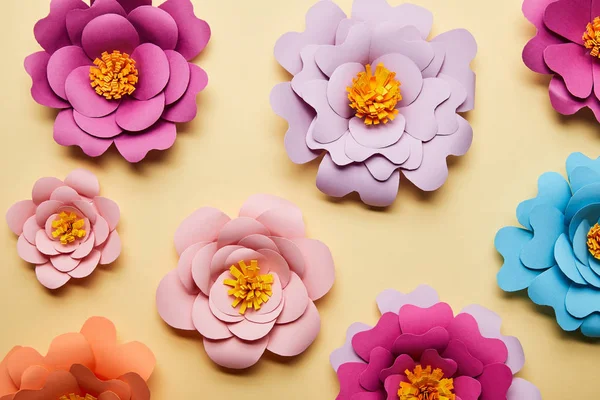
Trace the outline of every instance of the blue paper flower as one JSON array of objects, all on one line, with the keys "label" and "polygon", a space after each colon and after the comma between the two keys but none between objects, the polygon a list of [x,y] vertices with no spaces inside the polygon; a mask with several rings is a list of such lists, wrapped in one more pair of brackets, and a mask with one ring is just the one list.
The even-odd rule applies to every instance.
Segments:
[{"label": "blue paper flower", "polygon": [[527,289],[529,297],[536,304],[553,307],[558,324],[566,331],[574,331],[580,328],[583,335],[600,338],[600,224],[600,158],[592,160],[580,153],[573,153],[566,162],[568,181],[560,174],[551,172],[543,174],[538,180],[538,194],[535,198],[522,202],[517,209],[517,219],[524,228],[504,227],[496,234],[495,247],[505,260],[497,277],[499,286],[505,291],[512,292]]}]

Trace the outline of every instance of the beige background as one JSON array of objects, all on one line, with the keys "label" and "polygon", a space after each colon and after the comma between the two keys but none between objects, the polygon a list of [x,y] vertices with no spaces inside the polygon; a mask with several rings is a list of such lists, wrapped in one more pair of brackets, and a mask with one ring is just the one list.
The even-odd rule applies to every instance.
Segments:
[{"label": "beige background", "polygon": [[[520,337],[528,358],[521,376],[538,384],[545,399],[597,398],[596,380],[600,344],[576,334],[564,334],[552,318],[520,295],[503,295],[494,281],[502,260],[493,247],[494,234],[502,226],[516,223],[515,208],[520,201],[535,194],[538,175],[549,170],[564,172],[564,161],[572,151],[583,151],[594,158],[600,154],[600,125],[587,113],[565,119],[552,110],[547,95],[547,78],[532,73],[521,63],[521,49],[535,31],[521,15],[521,0],[413,0],[435,12],[434,34],[461,27],[471,30],[481,47],[474,65],[478,78],[476,109],[467,116],[475,131],[474,144],[467,156],[452,161],[449,182],[435,194],[423,194],[404,181],[395,205],[384,211],[371,210],[352,198],[337,202],[327,198],[315,188],[316,164],[297,166],[288,161],[282,142],[287,123],[272,113],[268,100],[271,87],[288,78],[271,54],[276,39],[286,31],[303,29],[305,13],[315,0],[193,0],[197,15],[209,22],[214,34],[208,47],[196,61],[210,74],[209,87],[199,96],[200,114],[194,122],[180,127],[179,138],[171,151],[152,155],[140,165],[130,165],[113,150],[97,160],[86,158],[80,150],[62,148],[51,139],[54,112],[36,104],[29,95],[30,81],[22,66],[25,56],[40,49],[31,32],[36,21],[48,13],[49,0],[3,0],[0,14],[2,93],[3,102],[0,112],[3,151],[0,160],[0,211],[29,196],[32,185],[41,176],[65,177],[72,168],[87,167],[99,176],[102,194],[117,201],[123,213],[119,229],[125,248],[117,263],[96,272],[90,279],[52,294],[38,283],[32,268],[16,255],[16,239],[6,226],[0,228],[0,356],[16,344],[31,345],[44,352],[54,335],[79,329],[88,316],[103,315],[115,321],[122,340],[140,340],[152,348],[159,362],[150,383],[154,399],[331,399],[337,394],[338,382],[328,363],[329,352],[343,343],[347,326],[355,321],[376,322],[375,295],[389,287],[408,292],[421,283],[432,284],[455,310],[477,302],[503,315],[503,333]],[[199,206],[216,206],[233,215],[248,196],[257,192],[273,193],[294,201],[303,209],[310,236],[326,242],[334,254],[338,278],[331,293],[318,303],[323,323],[321,334],[307,353],[290,361],[266,357],[249,372],[228,373],[217,368],[205,354],[198,334],[179,334],[165,325],[155,311],[154,294],[161,277],[176,266],[177,256],[171,239],[179,223]],[[343,9],[350,12],[352,0],[337,0]]]}]

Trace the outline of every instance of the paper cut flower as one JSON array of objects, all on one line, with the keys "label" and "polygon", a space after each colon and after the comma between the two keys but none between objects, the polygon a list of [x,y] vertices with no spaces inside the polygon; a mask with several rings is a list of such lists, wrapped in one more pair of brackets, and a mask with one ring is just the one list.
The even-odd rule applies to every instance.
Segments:
[{"label": "paper cut flower", "polygon": [[64,286],[71,278],[81,279],[91,275],[99,264],[104,265],[114,262],[121,252],[121,241],[116,228],[120,218],[120,211],[118,205],[110,199],[99,196],[100,187],[96,176],[87,170],[77,169],[70,173],[64,181],[51,177],[41,178],[33,185],[32,200],[24,200],[16,203],[7,211],[6,218],[9,228],[19,237],[17,243],[18,254],[23,260],[36,265],[35,272],[40,283],[51,290]]},{"label": "paper cut flower", "polygon": [[523,52],[523,60],[527,67],[537,73],[553,75],[549,86],[550,100],[555,110],[564,115],[571,115],[585,107],[590,108],[600,122],[600,50],[600,9],[594,0],[525,0],[523,4],[524,15],[537,29],[537,35],[528,42]]},{"label": "paper cut flower", "polygon": [[316,338],[320,328],[320,317],[314,302],[329,291],[334,281],[334,263],[328,247],[319,241],[307,238],[301,210],[288,201],[274,196],[258,194],[250,197],[242,207],[238,218],[232,219],[215,208],[201,208],[185,219],[175,234],[175,245],[180,257],[177,268],[164,277],[157,290],[157,302],[158,312],[165,322],[177,329],[197,331],[202,335],[206,352],[214,362],[224,367],[236,369],[248,368],[257,363],[266,350],[281,356],[295,356],[305,351]]},{"label": "paper cut flower", "polygon": [[15,346],[0,363],[0,400],[150,400],[150,392],[147,383],[156,363],[154,355],[148,347],[138,342],[131,342],[124,344],[117,344],[116,330],[114,324],[106,318],[92,317],[86,321],[79,333],[67,333],[54,338],[46,355],[42,355],[36,350],[30,347]]},{"label": "paper cut flower", "polygon": [[552,172],[545,173],[538,179],[538,194],[535,198],[522,202],[517,209],[517,218],[522,227],[504,227],[496,234],[495,247],[504,259],[504,264],[498,274],[498,284],[504,291],[513,292],[528,289],[528,296],[538,305],[549,306],[554,309],[558,324],[566,331],[574,331],[580,328],[583,335],[600,338],[600,224],[600,159],[592,160],[580,153],[572,153],[566,163],[568,182],[560,174]]},{"label": "paper cut flower", "polygon": [[468,306],[455,316],[451,307],[447,304],[439,301],[437,292],[429,286],[419,286],[415,291],[405,294],[392,290],[386,290],[377,297],[377,304],[382,315],[374,328],[359,322],[349,327],[345,344],[331,354],[330,360],[340,382],[339,400],[377,399],[422,400],[475,400],[479,399],[542,400],[538,389],[528,381],[513,376],[523,368],[525,359],[522,347],[517,338],[500,334],[501,318],[490,310],[478,305]]},{"label": "paper cut flower", "polygon": [[201,68],[188,62],[203,50],[210,38],[210,28],[205,22],[195,17],[191,0],[168,0],[158,7],[152,7],[152,0],[91,0],[91,7],[81,0],[52,0],[49,15],[37,23],[34,30],[36,39],[44,50],[30,55],[25,61],[25,67],[33,82],[31,92],[35,101],[42,105],[61,110],[54,124],[54,140],[64,146],[78,146],[89,156],[96,157],[102,155],[113,144],[128,162],[140,162],[150,150],[166,150],[174,144],[176,137],[176,123],[190,122],[197,114],[196,96],[208,83],[207,75]]},{"label": "paper cut flower", "polygon": [[465,154],[472,142],[472,127],[459,113],[474,109],[475,77],[469,66],[477,51],[476,41],[468,31],[461,29],[450,31],[428,40],[433,21],[433,15],[426,9],[410,4],[392,7],[384,0],[355,0],[350,18],[333,1],[321,0],[309,10],[306,17],[306,29],[303,33],[289,32],[280,38],[275,47],[275,58],[293,77],[292,81],[278,84],[271,93],[271,104],[277,114],[287,120],[289,127],[285,137],[285,147],[291,160],[299,165],[309,162],[325,153],[317,174],[317,186],[326,195],[341,197],[357,191],[364,203],[374,206],[387,206],[394,202],[399,188],[400,172],[422,191],[434,191],[443,185],[448,175],[446,156]]}]

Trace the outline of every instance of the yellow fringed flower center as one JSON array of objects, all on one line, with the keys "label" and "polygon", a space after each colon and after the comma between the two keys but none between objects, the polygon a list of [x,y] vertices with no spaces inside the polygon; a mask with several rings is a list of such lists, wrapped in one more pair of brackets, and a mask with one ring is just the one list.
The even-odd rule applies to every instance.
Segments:
[{"label": "yellow fringed flower center", "polygon": [[97,398],[89,394],[87,394],[83,397],[75,394],[68,394],[70,395],[65,395],[61,396],[58,400],[97,400]]},{"label": "yellow fringed flower center", "polygon": [[267,274],[261,275],[257,260],[252,260],[250,266],[246,265],[243,260],[238,263],[239,268],[234,265],[230,266],[230,273],[234,279],[227,279],[222,282],[233,289],[228,290],[228,295],[233,296],[234,300],[232,304],[233,309],[239,306],[239,314],[244,315],[247,309],[259,310],[272,296],[272,286],[274,279],[272,274]]},{"label": "yellow fringed flower center", "polygon": [[364,123],[369,126],[372,125],[386,124],[394,120],[399,111],[395,107],[402,98],[400,91],[400,87],[401,83],[395,79],[396,73],[392,72],[385,67],[381,62],[376,68],[373,75],[371,65],[366,65],[366,71],[358,74],[353,80],[353,84],[347,88],[348,98],[350,101],[350,107],[356,111],[355,115],[359,118],[364,119]]},{"label": "yellow fringed flower center", "polygon": [[114,99],[119,99],[126,95],[131,95],[135,90],[135,86],[138,81],[138,71],[135,66],[135,62],[128,54],[117,51],[113,51],[112,53],[104,52],[100,58],[96,58],[94,65],[90,69],[90,75],[91,85],[95,90],[97,94],[104,97],[109,100]]},{"label": "yellow fringed flower center", "polygon": [[53,238],[60,238],[60,244],[66,245],[74,242],[75,240],[80,239],[86,236],[85,223],[84,219],[79,218],[76,213],[72,212],[68,214],[62,211],[52,223],[53,232],[52,233]]},{"label": "yellow fringed flower center", "polygon": [[593,21],[587,24],[586,30],[583,35],[583,41],[586,48],[591,50],[590,53],[591,56],[600,58],[600,17],[596,17]]},{"label": "yellow fringed flower center", "polygon": [[600,260],[600,225],[597,223],[589,229],[587,236],[587,244],[589,252],[591,253],[593,257]]},{"label": "yellow fringed flower center", "polygon": [[423,369],[422,365],[417,365],[413,372],[407,369],[405,373],[410,382],[401,382],[398,394],[400,400],[455,400],[456,396],[453,392],[454,387],[452,378],[445,378],[442,370],[438,368],[433,371],[431,365]]}]

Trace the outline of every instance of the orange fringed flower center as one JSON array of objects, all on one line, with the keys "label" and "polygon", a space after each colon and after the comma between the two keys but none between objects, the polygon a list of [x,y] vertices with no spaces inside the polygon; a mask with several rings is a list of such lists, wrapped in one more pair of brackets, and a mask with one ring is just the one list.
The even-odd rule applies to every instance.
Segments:
[{"label": "orange fringed flower center", "polygon": [[423,369],[422,365],[417,365],[413,371],[408,370],[404,371],[409,382],[401,382],[398,394],[400,400],[456,400],[456,396],[453,392],[454,387],[452,378],[445,378],[442,370],[438,368],[433,371],[431,365]]},{"label": "orange fringed flower center", "polygon": [[356,111],[355,115],[359,118],[364,119],[364,123],[369,126],[374,125],[385,124],[394,120],[399,111],[394,107],[402,98],[400,91],[400,87],[401,83],[395,79],[396,73],[392,72],[386,68],[381,62],[376,68],[373,75],[371,65],[366,65],[366,71],[358,74],[353,80],[353,84],[347,88],[348,98],[350,101],[350,107]]},{"label": "orange fringed flower center", "polygon": [[600,226],[597,222],[595,225],[591,227],[587,235],[587,244],[589,252],[591,253],[593,257],[600,260]]},{"label": "orange fringed flower center", "polygon": [[89,394],[87,394],[83,397],[75,394],[68,394],[70,395],[65,395],[61,396],[58,400],[97,400],[97,398]]},{"label": "orange fringed flower center", "polygon": [[233,289],[228,290],[228,295],[233,296],[234,300],[232,304],[233,309],[239,306],[239,314],[244,315],[247,309],[259,310],[272,296],[272,286],[274,279],[272,274],[267,274],[261,275],[257,260],[252,260],[250,266],[247,266],[243,260],[238,263],[239,268],[234,265],[230,266],[230,273],[234,279],[227,279],[222,282]]},{"label": "orange fringed flower center", "polygon": [[104,97],[109,100],[114,99],[120,99],[126,95],[131,95],[135,90],[135,86],[138,81],[138,71],[135,66],[135,62],[128,54],[117,51],[113,51],[112,53],[104,52],[100,58],[96,58],[94,65],[90,69],[90,75],[91,85],[95,90],[97,94]]},{"label": "orange fringed flower center", "polygon": [[590,53],[591,56],[600,58],[600,17],[596,17],[592,22],[588,23],[586,30],[583,35],[583,39],[585,47],[591,50]]},{"label": "orange fringed flower center", "polygon": [[53,222],[52,220],[52,227],[53,229],[52,234],[53,238],[60,238],[60,243],[64,245],[72,243],[76,240],[85,237],[87,233],[85,229],[85,221],[73,212],[67,214],[66,212],[61,212]]}]

